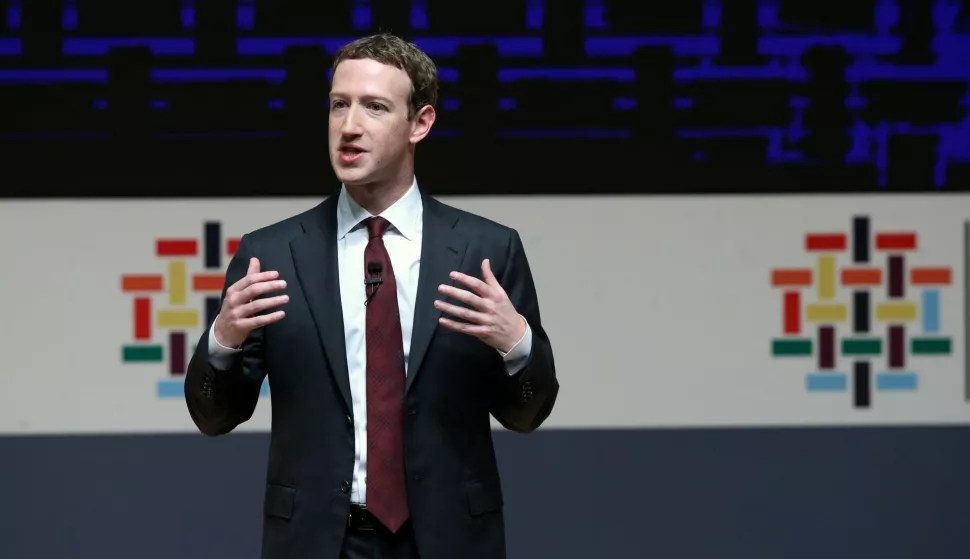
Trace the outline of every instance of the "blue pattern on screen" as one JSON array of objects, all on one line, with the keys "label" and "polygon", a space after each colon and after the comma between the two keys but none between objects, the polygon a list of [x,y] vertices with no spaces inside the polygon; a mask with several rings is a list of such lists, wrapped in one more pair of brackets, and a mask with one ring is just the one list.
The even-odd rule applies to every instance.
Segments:
[{"label": "blue pattern on screen", "polygon": [[[798,89],[811,84],[811,72],[802,61],[812,46],[841,46],[847,56],[844,103],[851,116],[844,162],[873,165],[883,175],[889,165],[891,140],[917,137],[932,146],[935,185],[945,185],[948,164],[970,164],[970,11],[965,1],[932,0],[923,35],[907,26],[906,12],[919,4],[908,0],[850,2],[855,12],[826,12],[827,2],[812,3],[771,0],[750,0],[751,53],[741,62],[726,60],[724,29],[742,20],[725,21],[730,8],[745,4],[714,0],[680,0],[675,3],[644,3],[642,17],[621,5],[636,3],[599,0],[566,3],[578,6],[578,57],[568,65],[548,61],[550,2],[521,0],[495,20],[479,5],[429,0],[412,0],[406,10],[407,34],[438,61],[445,96],[440,107],[446,112],[461,111],[461,99],[448,95],[449,87],[462,79],[455,59],[461,45],[494,44],[498,57],[499,109],[504,114],[523,110],[516,86],[524,81],[560,84],[563,88],[596,86],[611,93],[607,106],[595,109],[614,113],[610,123],[595,126],[565,122],[558,128],[541,124],[503,128],[498,132],[506,137],[533,138],[568,136],[595,138],[626,138],[634,133],[616,115],[632,114],[640,105],[632,89],[638,78],[631,59],[642,46],[669,46],[674,55],[673,82],[678,92],[672,103],[678,135],[685,138],[765,138],[765,161],[776,165],[804,159],[799,142],[814,132],[804,119],[812,101]],[[27,0],[6,0],[0,8],[0,82],[4,87],[27,84],[108,84],[107,54],[115,47],[147,46],[155,57],[150,79],[157,85],[248,80],[279,84],[287,77],[281,58],[290,46],[315,45],[330,53],[353,37],[377,31],[376,5],[368,0],[348,2],[346,21],[322,22],[319,27],[330,32],[306,33],[312,22],[292,31],[261,21],[261,12],[272,1],[238,0],[228,26],[235,29],[233,62],[216,67],[203,65],[197,60],[200,40],[195,33],[199,19],[195,0],[157,2],[150,10],[165,22],[147,25],[144,17],[128,27],[123,15],[112,23],[97,0],[64,0],[60,6],[61,50],[57,65],[31,63],[25,37]],[[789,85],[781,115],[735,122],[729,116],[732,98],[722,98],[717,106],[725,118],[691,119],[701,103],[690,88],[726,86],[724,96],[731,95],[730,83],[745,82],[755,94],[762,83],[775,88],[779,83]],[[502,23],[493,33],[462,31],[478,17]],[[174,110],[162,90],[150,106],[157,111]],[[271,94],[264,101],[270,110],[286,110],[285,101]],[[906,104],[895,91],[900,88],[922,92]],[[908,40],[916,43],[914,59],[901,62]],[[110,104],[99,97],[92,102],[92,110],[109,110]],[[437,136],[461,135],[460,130],[441,127]],[[455,18],[462,4],[473,13],[465,18]]]}]

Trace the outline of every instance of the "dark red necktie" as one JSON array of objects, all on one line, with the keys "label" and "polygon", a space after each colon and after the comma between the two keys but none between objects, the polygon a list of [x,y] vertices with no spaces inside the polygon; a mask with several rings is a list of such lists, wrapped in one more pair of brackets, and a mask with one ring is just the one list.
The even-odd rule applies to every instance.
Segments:
[{"label": "dark red necktie", "polygon": [[364,271],[366,279],[373,276],[372,263],[380,263],[380,276],[383,280],[372,294],[373,286],[368,286],[366,313],[366,395],[367,420],[367,506],[371,513],[391,531],[396,532],[409,516],[405,479],[403,436],[405,371],[403,344],[395,278],[389,256],[383,242],[383,236],[390,224],[385,218],[373,217],[364,220],[369,236],[364,255]]}]

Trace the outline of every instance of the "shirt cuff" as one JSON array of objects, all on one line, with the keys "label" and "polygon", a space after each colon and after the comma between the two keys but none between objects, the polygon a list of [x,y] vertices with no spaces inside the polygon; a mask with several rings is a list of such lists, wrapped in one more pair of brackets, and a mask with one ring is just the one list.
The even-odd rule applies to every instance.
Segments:
[{"label": "shirt cuff", "polygon": [[209,330],[208,342],[209,362],[216,370],[226,370],[231,367],[234,356],[242,350],[238,348],[234,349],[225,347],[217,341],[214,332],[214,328],[210,327]]},{"label": "shirt cuff", "polygon": [[505,363],[507,373],[512,376],[524,369],[528,364],[530,360],[532,351],[532,330],[526,319],[520,316],[526,327],[525,332],[520,340],[507,352],[498,351]]}]

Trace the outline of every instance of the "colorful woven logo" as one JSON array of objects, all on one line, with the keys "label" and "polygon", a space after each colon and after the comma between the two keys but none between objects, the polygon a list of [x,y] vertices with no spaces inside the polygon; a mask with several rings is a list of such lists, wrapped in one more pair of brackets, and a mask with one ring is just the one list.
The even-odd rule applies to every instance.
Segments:
[{"label": "colorful woven logo", "polygon": [[873,392],[916,391],[919,385],[919,373],[910,366],[913,357],[948,356],[952,350],[951,338],[941,331],[941,311],[944,307],[941,290],[952,283],[951,267],[908,267],[907,255],[919,250],[916,232],[870,232],[870,218],[859,215],[853,219],[852,233],[815,233],[806,235],[804,250],[816,256],[815,268],[782,268],[771,270],[771,284],[783,292],[782,336],[772,341],[772,356],[788,358],[813,358],[816,366],[805,377],[806,389],[811,392],[851,392],[855,408],[871,407]]},{"label": "colorful woven logo", "polygon": [[[123,275],[121,281],[122,292],[133,296],[131,343],[122,346],[122,359],[124,363],[157,363],[166,365],[168,375],[157,382],[156,392],[159,398],[180,398],[184,396],[183,383],[189,355],[194,351],[194,339],[190,348],[189,331],[193,331],[193,338],[202,333],[197,329],[205,324],[210,324],[218,311],[224,281],[223,266],[223,255],[231,257],[238,247],[239,239],[229,238],[223,242],[220,222],[206,222],[201,240],[193,238],[160,238],[155,241],[155,255],[168,264],[165,273]],[[189,292],[203,294],[204,310],[192,305],[189,300]],[[189,272],[190,262],[204,271]]]}]

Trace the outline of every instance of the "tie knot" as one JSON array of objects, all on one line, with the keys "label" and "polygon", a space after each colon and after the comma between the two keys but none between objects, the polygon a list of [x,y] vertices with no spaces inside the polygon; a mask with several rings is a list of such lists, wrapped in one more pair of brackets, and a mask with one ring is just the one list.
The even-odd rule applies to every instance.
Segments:
[{"label": "tie knot", "polygon": [[384,234],[390,225],[390,222],[384,218],[379,216],[377,217],[371,217],[364,220],[364,223],[367,228],[370,239],[382,238]]}]

